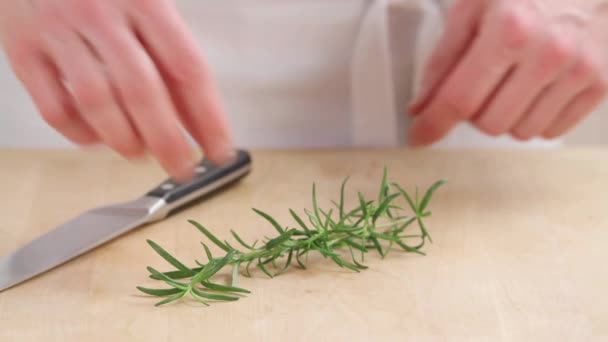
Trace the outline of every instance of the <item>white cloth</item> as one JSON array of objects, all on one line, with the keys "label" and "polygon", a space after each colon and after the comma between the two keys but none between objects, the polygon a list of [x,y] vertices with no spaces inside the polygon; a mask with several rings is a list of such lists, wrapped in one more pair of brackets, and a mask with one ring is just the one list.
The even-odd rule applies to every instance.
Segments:
[{"label": "white cloth", "polygon": [[[424,0],[177,0],[176,3],[208,59],[221,92],[238,145],[246,147],[295,147],[396,146],[404,143],[407,125],[406,106],[419,84],[422,67],[442,31],[443,16],[437,1]],[[43,123],[22,88],[12,75],[5,60],[0,63],[0,90],[9,90],[10,96],[0,94],[0,145],[45,147],[67,145],[64,139]],[[501,146],[516,144],[508,138],[491,138],[463,125],[437,146]]]}]

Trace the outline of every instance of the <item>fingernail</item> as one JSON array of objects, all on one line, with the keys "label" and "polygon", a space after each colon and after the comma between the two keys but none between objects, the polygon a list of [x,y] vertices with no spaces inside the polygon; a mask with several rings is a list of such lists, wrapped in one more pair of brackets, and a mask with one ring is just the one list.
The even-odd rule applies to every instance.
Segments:
[{"label": "fingernail", "polygon": [[203,153],[204,157],[219,166],[224,166],[233,162],[237,157],[237,151],[229,139],[227,142],[220,143],[216,143],[210,148],[205,149]]},{"label": "fingernail", "polygon": [[195,165],[188,165],[188,166],[178,171],[173,177],[176,181],[181,182],[187,182],[193,179],[195,175]]},{"label": "fingernail", "polygon": [[192,180],[196,174],[195,170],[199,163],[199,160],[194,153],[191,153],[190,156],[183,158],[180,166],[173,169],[173,178],[180,182],[186,182]]},{"label": "fingernail", "polygon": [[233,162],[237,157],[237,152],[232,145],[228,145],[225,149],[224,147],[223,153],[220,156],[217,161],[218,164],[223,165],[229,164]]}]

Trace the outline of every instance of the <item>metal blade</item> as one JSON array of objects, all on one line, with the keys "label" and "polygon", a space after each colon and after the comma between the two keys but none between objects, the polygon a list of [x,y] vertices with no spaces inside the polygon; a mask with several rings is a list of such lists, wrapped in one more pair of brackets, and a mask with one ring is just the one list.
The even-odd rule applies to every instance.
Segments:
[{"label": "metal blade", "polygon": [[163,201],[157,198],[144,197],[132,202],[93,209],[53,229],[48,233],[34,240],[11,254],[0,259],[0,292],[53,268],[110,240],[151,220],[155,209],[162,205]]}]

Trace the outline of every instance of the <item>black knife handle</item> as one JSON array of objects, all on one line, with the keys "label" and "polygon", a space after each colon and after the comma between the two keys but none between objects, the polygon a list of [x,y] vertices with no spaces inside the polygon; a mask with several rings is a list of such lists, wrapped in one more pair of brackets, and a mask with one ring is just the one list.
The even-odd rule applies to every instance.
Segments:
[{"label": "black knife handle", "polygon": [[161,198],[168,204],[175,204],[172,206],[182,206],[226,185],[238,180],[248,174],[251,166],[251,158],[249,152],[242,150],[238,150],[236,158],[230,164],[219,166],[214,164],[207,159],[203,159],[196,169],[196,174],[193,179],[186,183],[180,183],[170,178],[168,179],[146,194],[147,196]]}]

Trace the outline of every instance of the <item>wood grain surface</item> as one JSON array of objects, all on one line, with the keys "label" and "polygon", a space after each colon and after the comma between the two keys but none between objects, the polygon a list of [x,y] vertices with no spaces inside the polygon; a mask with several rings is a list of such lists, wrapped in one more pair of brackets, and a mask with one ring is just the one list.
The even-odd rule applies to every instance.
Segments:
[{"label": "wood grain surface", "polygon": [[[0,294],[0,341],[412,341],[608,341],[608,149],[581,149],[548,151],[415,151],[403,150],[253,151],[253,172],[239,184],[164,221],[145,226],[60,267]],[[312,258],[309,270],[294,269],[272,280],[256,270],[251,278],[241,277],[238,284],[254,292],[238,301],[203,307],[188,300],[160,308],[152,306],[157,300],[138,293],[135,285],[159,285],[147,277],[146,265],[165,270],[170,268],[144,241],[151,238],[187,262],[205,255],[199,243],[204,238],[186,220],[195,219],[226,240],[233,228],[249,241],[272,233],[272,228],[252,212],[251,207],[261,208],[290,225],[288,209],[310,208],[311,182],[316,181],[321,205],[326,206],[337,197],[341,180],[350,175],[350,200],[357,189],[371,195],[378,186],[384,165],[388,166],[390,178],[410,189],[425,188],[441,177],[450,182],[438,191],[430,206],[433,216],[426,221],[434,242],[426,248],[427,256],[395,252],[383,260],[375,255],[366,259],[370,269],[356,275],[320,258]],[[136,198],[165,178],[164,174],[152,161],[130,163],[103,152],[0,151],[0,256],[5,254],[88,208]]]}]

